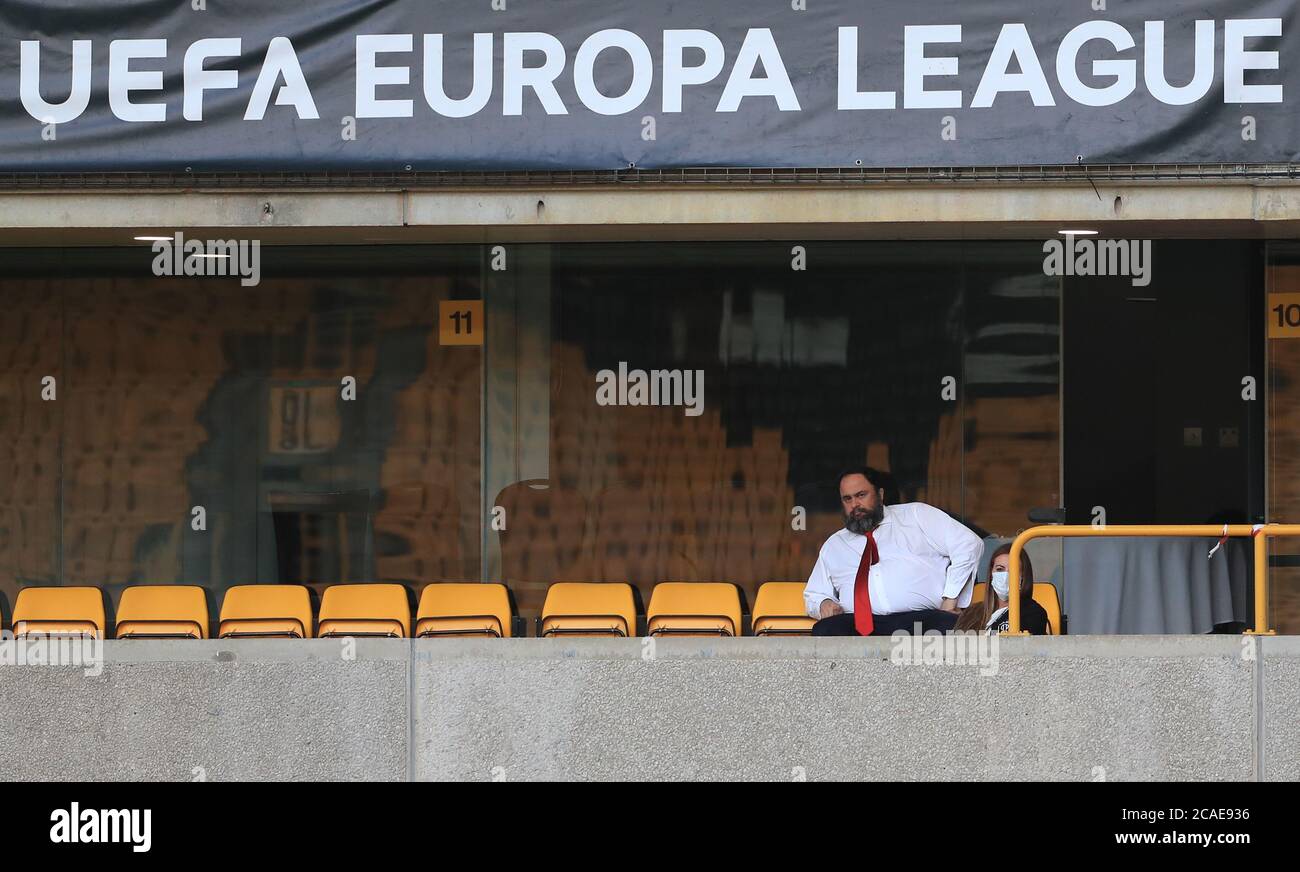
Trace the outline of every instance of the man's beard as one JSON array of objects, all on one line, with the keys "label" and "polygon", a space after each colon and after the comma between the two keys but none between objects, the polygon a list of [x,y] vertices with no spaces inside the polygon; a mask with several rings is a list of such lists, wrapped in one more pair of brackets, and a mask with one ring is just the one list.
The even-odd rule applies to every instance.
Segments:
[{"label": "man's beard", "polygon": [[851,532],[864,535],[877,527],[883,519],[884,507],[878,503],[872,511],[858,510],[845,514],[844,526]]}]

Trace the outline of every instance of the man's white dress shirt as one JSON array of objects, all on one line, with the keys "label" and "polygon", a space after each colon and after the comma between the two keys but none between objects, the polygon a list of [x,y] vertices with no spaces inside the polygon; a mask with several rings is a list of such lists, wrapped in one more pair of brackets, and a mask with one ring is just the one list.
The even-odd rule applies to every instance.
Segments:
[{"label": "man's white dress shirt", "polygon": [[[955,598],[962,609],[969,605],[973,590],[973,578],[984,544],[976,534],[938,508],[920,502],[885,506],[883,520],[873,533],[880,561],[869,569],[869,594],[874,614],[887,614],[940,608],[942,598]],[[824,543],[804,591],[807,612],[811,617],[820,618],[820,605],[826,599],[834,600],[848,613],[853,613],[855,580],[868,537],[841,528]]]}]

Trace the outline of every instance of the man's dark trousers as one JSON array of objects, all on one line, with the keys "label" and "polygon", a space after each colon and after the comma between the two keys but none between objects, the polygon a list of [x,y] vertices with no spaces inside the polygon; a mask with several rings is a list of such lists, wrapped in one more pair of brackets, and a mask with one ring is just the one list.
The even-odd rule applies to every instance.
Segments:
[{"label": "man's dark trousers", "polygon": [[[898,631],[912,633],[917,622],[921,625],[921,632],[937,631],[947,633],[954,629],[958,614],[935,609],[882,615],[878,614],[873,615],[874,628],[872,636],[889,636]],[[853,613],[844,613],[821,619],[813,625],[812,636],[857,636]]]}]

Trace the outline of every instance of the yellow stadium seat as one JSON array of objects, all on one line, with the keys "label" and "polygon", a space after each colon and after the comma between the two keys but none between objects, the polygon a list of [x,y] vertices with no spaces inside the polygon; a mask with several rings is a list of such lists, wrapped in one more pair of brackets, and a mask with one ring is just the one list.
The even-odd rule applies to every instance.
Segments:
[{"label": "yellow stadium seat", "polygon": [[737,636],[742,634],[741,605],[736,585],[724,583],[665,582],[655,586],[647,612],[648,635]]},{"label": "yellow stadium seat", "polygon": [[378,636],[403,638],[409,636],[410,608],[406,589],[403,585],[390,583],[335,584],[325,590],[321,600],[318,622],[318,637],[358,636]]},{"label": "yellow stadium seat", "polygon": [[86,586],[72,587],[31,587],[20,590],[14,606],[13,629],[15,637],[31,635],[88,636],[98,639],[105,638],[105,613],[103,595],[99,588]]},{"label": "yellow stadium seat", "polygon": [[506,585],[497,583],[432,583],[424,588],[419,601],[415,636],[420,637],[510,637],[515,634],[513,626],[513,613]]},{"label": "yellow stadium seat", "polygon": [[974,585],[971,602],[972,605],[983,602],[987,593],[988,583],[984,582],[979,582]]},{"label": "yellow stadium seat", "polygon": [[208,610],[204,591],[202,587],[183,585],[148,585],[127,587],[122,593],[117,610],[116,639],[143,638],[185,638],[202,639],[208,637]]},{"label": "yellow stadium seat", "polygon": [[222,604],[218,632],[219,638],[310,638],[312,634],[312,612],[308,589],[301,585],[262,584],[233,586],[227,590]]},{"label": "yellow stadium seat", "polygon": [[578,583],[560,582],[550,586],[538,622],[538,635],[544,637],[560,635],[571,636],[632,636],[636,630],[636,608],[631,586],[625,583]]},{"label": "yellow stadium seat", "polygon": [[1062,620],[1061,607],[1058,593],[1054,585],[1049,582],[1036,582],[1033,587],[1033,599],[1041,606],[1047,614],[1051,635],[1062,635]]},{"label": "yellow stadium seat", "polygon": [[815,620],[806,614],[806,606],[803,595],[805,584],[801,582],[765,582],[759,589],[755,599],[753,612],[752,631],[754,636],[799,635],[810,635]]},{"label": "yellow stadium seat", "polygon": [[340,635],[384,635],[395,638],[406,638],[411,632],[411,608],[405,587],[388,583],[369,583],[369,585],[330,585],[321,597],[321,612],[317,619],[316,635],[322,638]]}]

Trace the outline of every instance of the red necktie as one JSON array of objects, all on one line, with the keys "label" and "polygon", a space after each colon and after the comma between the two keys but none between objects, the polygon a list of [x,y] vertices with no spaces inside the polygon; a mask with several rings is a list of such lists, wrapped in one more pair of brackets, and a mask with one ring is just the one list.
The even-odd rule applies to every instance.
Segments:
[{"label": "red necktie", "polygon": [[867,541],[855,580],[854,602],[855,608],[854,615],[855,629],[860,636],[870,636],[875,628],[869,593],[869,578],[870,566],[879,562],[879,555],[872,530],[867,533]]}]

